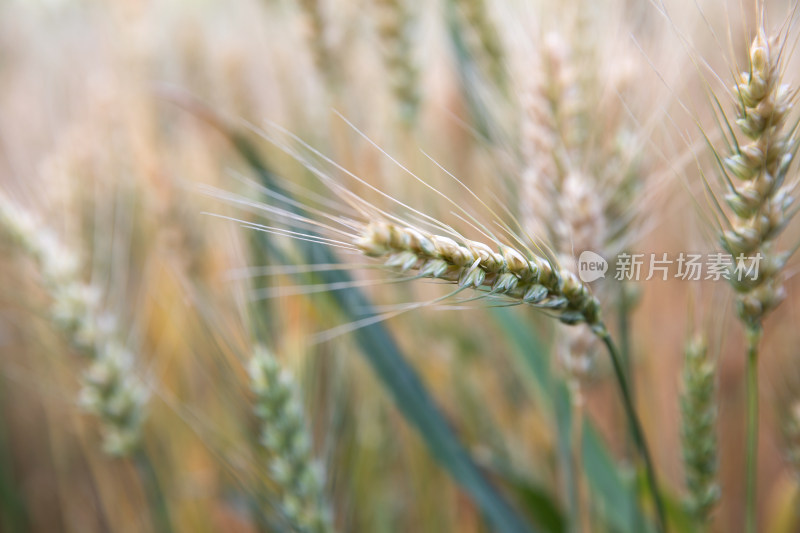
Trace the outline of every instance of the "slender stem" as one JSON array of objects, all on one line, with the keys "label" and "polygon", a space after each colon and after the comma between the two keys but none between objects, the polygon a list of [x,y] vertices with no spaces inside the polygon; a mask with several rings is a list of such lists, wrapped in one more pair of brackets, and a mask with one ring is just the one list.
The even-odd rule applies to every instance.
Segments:
[{"label": "slender stem", "polygon": [[757,524],[756,499],[756,485],[758,438],[758,345],[761,335],[761,330],[760,326],[747,327],[747,354],[746,377],[747,413],[746,442],[746,475],[745,532],[750,533],[755,533]]},{"label": "slender stem", "polygon": [[635,388],[630,341],[630,314],[633,302],[633,298],[630,293],[631,289],[624,281],[620,285],[620,293],[618,307],[619,337],[620,343],[620,353],[623,367],[632,395],[635,395]]},{"label": "slender stem", "polygon": [[[624,281],[619,284],[620,295],[618,299],[617,316],[619,331],[620,349],[623,367],[628,383],[631,396],[635,398],[635,379],[633,366],[630,331],[630,318],[632,310],[636,303],[633,293],[634,289],[629,283]],[[632,441],[631,436],[627,435],[624,448],[625,457],[629,459],[636,455],[636,446]],[[636,508],[632,508],[632,524],[635,531],[642,530],[641,515]]]},{"label": "slender stem", "polygon": [[596,333],[603,341],[607,348],[611,359],[630,427],[630,430],[638,451],[645,463],[647,481],[657,515],[657,530],[662,533],[667,532],[667,524],[663,501],[659,490],[654,467],[641,424],[635,411],[633,400],[621,363],[619,353],[607,330],[603,327]]},{"label": "slender stem", "polygon": [[173,530],[165,496],[152,463],[147,455],[144,451],[140,450],[135,453],[133,458],[143,486],[143,489],[147,498],[152,521],[153,531],[157,533],[172,533]]},{"label": "slender stem", "polygon": [[572,472],[575,491],[575,506],[576,518],[573,522],[574,531],[588,533],[591,529],[588,505],[589,501],[585,479],[580,473],[584,472],[583,463],[583,435],[584,413],[584,400],[578,382],[570,383],[573,413],[571,434],[572,438]]},{"label": "slender stem", "polygon": [[580,531],[579,519],[578,492],[576,480],[575,464],[573,460],[575,443],[573,432],[574,428],[571,395],[567,385],[559,381],[558,386],[553,387],[558,447],[559,472],[562,477],[564,497],[568,507],[567,519],[568,523],[567,530],[572,533]]}]

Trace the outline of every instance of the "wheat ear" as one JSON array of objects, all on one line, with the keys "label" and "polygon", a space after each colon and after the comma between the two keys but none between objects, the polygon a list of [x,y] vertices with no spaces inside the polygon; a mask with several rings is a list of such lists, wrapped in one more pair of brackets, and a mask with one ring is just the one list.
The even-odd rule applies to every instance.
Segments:
[{"label": "wheat ear", "polygon": [[785,441],[786,458],[793,470],[795,476],[800,482],[800,400],[795,400],[786,411],[783,418],[783,430]]},{"label": "wheat ear", "polygon": [[79,261],[60,241],[52,231],[39,225],[29,214],[13,205],[5,198],[0,197],[0,225],[17,245],[35,260],[40,269],[42,282],[53,301],[50,316],[54,324],[68,335],[73,345],[91,361],[83,377],[79,403],[84,409],[98,417],[103,425],[104,449],[111,455],[128,456],[138,447],[148,394],[143,384],[133,372],[135,356],[120,340],[122,336],[113,317],[100,308],[101,291],[95,286],[81,282]]},{"label": "wheat ear", "polygon": [[564,323],[571,324],[585,322],[594,329],[602,329],[599,304],[586,287],[572,272],[561,269],[550,261],[536,255],[526,254],[504,245],[497,252],[484,243],[466,240],[460,243],[449,237],[428,234],[413,228],[390,223],[376,222],[367,225],[355,244],[367,256],[385,258],[385,265],[401,271],[416,270],[420,277],[433,278],[455,283],[461,287],[485,290],[491,294],[502,295],[526,304],[551,311]]},{"label": "wheat ear", "polygon": [[717,441],[715,433],[717,414],[715,399],[715,365],[708,357],[705,341],[699,336],[689,342],[685,350],[683,377],[683,391],[681,397],[682,424],[681,428],[682,446],[686,483],[689,492],[688,507],[699,523],[707,523],[714,506],[720,497],[720,489],[716,479],[718,463],[717,450]]},{"label": "wheat ear", "polygon": [[737,148],[736,152],[724,160],[724,165],[739,181],[733,184],[725,199],[733,212],[732,228],[721,235],[721,244],[732,256],[761,254],[762,259],[758,277],[734,281],[734,286],[739,293],[738,312],[743,321],[751,328],[758,329],[764,317],[786,297],[779,274],[788,258],[787,254],[778,252],[775,247],[775,240],[791,218],[790,207],[793,203],[791,184],[784,184],[796,149],[795,128],[786,131],[787,116],[793,104],[794,93],[788,84],[781,83],[780,47],[777,38],[766,39],[763,30],[758,33],[750,49],[750,70],[741,74],[734,93],[739,105],[736,123],[749,142]]},{"label": "wheat ear", "polygon": [[322,467],[312,459],[311,442],[296,385],[292,375],[280,365],[273,355],[265,347],[257,346],[249,363],[250,386],[255,396],[255,412],[262,422],[261,443],[269,453],[269,469],[272,479],[279,485],[281,493],[280,508],[290,525],[303,533],[327,533],[333,531],[331,514],[324,495]]},{"label": "wheat ear", "polygon": [[413,41],[412,37],[413,21],[412,15],[407,5],[401,0],[373,0],[376,5],[377,27],[382,46],[383,60],[385,68],[393,94],[398,104],[401,118],[407,123],[412,123],[415,119],[419,105],[419,95],[418,88],[419,80],[418,69],[413,56]]},{"label": "wheat ear", "polygon": [[307,42],[311,52],[314,65],[319,73],[325,77],[325,81],[330,85],[336,83],[335,74],[335,70],[333,67],[333,58],[328,44],[326,28],[327,28],[323,6],[323,0],[300,0],[299,4],[306,23]]},{"label": "wheat ear", "polygon": [[489,73],[496,83],[502,83],[505,77],[504,56],[499,36],[494,23],[491,19],[486,0],[460,0],[459,4],[468,26],[476,36],[481,51],[485,57]]}]

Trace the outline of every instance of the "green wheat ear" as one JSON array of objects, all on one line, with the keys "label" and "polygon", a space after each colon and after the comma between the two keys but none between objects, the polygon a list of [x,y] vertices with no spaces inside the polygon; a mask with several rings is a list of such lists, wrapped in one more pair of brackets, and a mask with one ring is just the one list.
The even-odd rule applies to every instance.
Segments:
[{"label": "green wheat ear", "polygon": [[89,359],[89,364],[83,375],[82,386],[78,402],[82,408],[98,418],[102,426],[104,450],[111,455],[120,457],[129,456],[139,447],[149,394],[144,384],[134,372],[136,357],[123,342],[124,335],[114,317],[102,309],[101,302],[102,292],[100,288],[81,279],[80,262],[75,254],[63,244],[55,233],[34,219],[31,215],[0,196],[0,232],[4,232],[20,250],[28,255],[36,264],[39,270],[42,284],[52,301],[49,315],[53,325],[60,329],[78,351]]},{"label": "green wheat ear", "polygon": [[747,326],[754,329],[760,329],[763,318],[786,298],[780,274],[788,256],[776,249],[776,239],[788,223],[793,213],[794,180],[786,180],[796,149],[795,129],[787,118],[796,94],[789,84],[782,83],[781,45],[777,37],[767,38],[761,29],[750,47],[750,70],[739,75],[733,95],[738,103],[736,123],[747,143],[736,144],[737,150],[723,161],[726,170],[736,179],[725,198],[732,211],[732,228],[719,236],[723,248],[735,257],[760,255],[763,259],[759,274],[755,279],[734,280],[734,286],[738,293],[738,313]]},{"label": "green wheat ear", "polygon": [[800,483],[800,400],[794,400],[782,413],[782,429],[784,440],[784,448],[786,459],[791,467],[795,477]]},{"label": "green wheat ear", "polygon": [[605,329],[601,321],[599,303],[577,276],[542,257],[503,245],[498,252],[483,243],[466,240],[457,242],[449,237],[430,234],[409,226],[377,221],[366,225],[354,245],[367,256],[385,259],[385,266],[404,272],[415,270],[420,278],[432,278],[456,284],[463,289],[472,289],[498,295],[548,311],[564,323],[571,325],[584,322],[599,334]]},{"label": "green wheat ear", "polygon": [[313,460],[311,442],[296,384],[288,370],[282,368],[273,355],[264,346],[256,346],[249,366],[250,386],[256,397],[254,411],[262,422],[261,443],[269,453],[268,465],[271,477],[280,488],[280,508],[290,525],[303,533],[328,533],[334,531],[329,507],[325,499],[322,468]]},{"label": "green wheat ear", "polygon": [[686,483],[688,491],[687,505],[698,521],[704,524],[708,522],[712,511],[720,497],[720,489],[716,478],[718,466],[717,443],[715,432],[717,416],[717,409],[715,401],[715,364],[708,359],[706,343],[702,337],[695,337],[686,345],[681,401],[682,423],[681,428],[682,446]]},{"label": "green wheat ear", "polygon": [[420,102],[419,82],[420,83],[419,69],[414,57],[414,36],[415,14],[407,3],[399,0],[373,0],[378,34],[382,50],[382,57],[389,85],[399,108],[400,117],[406,124],[413,124],[417,118]]}]

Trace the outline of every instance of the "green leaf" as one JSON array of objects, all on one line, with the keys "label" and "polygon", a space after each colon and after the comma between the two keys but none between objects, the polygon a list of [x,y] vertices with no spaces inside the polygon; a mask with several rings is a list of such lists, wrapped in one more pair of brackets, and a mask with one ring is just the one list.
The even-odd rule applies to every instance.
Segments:
[{"label": "green leaf", "polygon": [[642,529],[635,527],[643,522],[638,516],[637,502],[633,483],[626,481],[621,475],[613,458],[607,450],[597,431],[587,419],[583,424],[582,458],[585,474],[594,498],[607,522],[615,531],[635,533],[642,533]]},{"label": "green leaf", "polygon": [[529,323],[522,321],[520,310],[508,308],[495,308],[491,310],[497,323],[510,341],[510,346],[515,348],[517,359],[521,364],[522,370],[526,371],[525,377],[534,390],[538,400],[550,408],[553,401],[550,392],[553,380],[550,368],[550,363],[548,350]]},{"label": "green leaf", "polygon": [[526,508],[531,514],[534,520],[544,531],[552,533],[561,533],[566,531],[566,523],[562,513],[549,492],[542,487],[527,483],[520,483],[513,486],[523,502]]},{"label": "green leaf", "polygon": [[[523,321],[525,315],[516,310],[505,308],[492,310],[496,320],[515,348],[523,370],[527,371],[527,380],[533,387],[540,406],[548,410],[555,426],[558,450],[559,466],[565,480],[574,480],[572,460],[572,414],[570,393],[564,381],[553,374],[551,367],[550,352],[527,322]],[[638,508],[634,485],[623,478],[614,460],[591,421],[587,419],[584,423],[582,445],[583,476],[587,479],[593,502],[597,503],[603,517],[614,531],[625,533],[642,533],[641,524],[645,523]],[[577,499],[577,487],[567,485],[566,489],[568,501],[573,502]]]},{"label": "green leaf", "polygon": [[562,533],[566,531],[566,520],[560,507],[549,490],[536,482],[517,473],[510,464],[501,457],[494,456],[490,466],[492,473],[502,479],[505,485],[509,486],[517,499],[533,520],[544,532],[553,533]]},{"label": "green leaf", "polygon": [[[0,416],[0,531],[26,531],[30,528],[29,512],[17,482],[13,475],[14,458],[10,449],[9,436],[6,429],[5,421]],[[2,414],[2,400],[4,400],[3,390],[0,386],[0,414]]]},{"label": "green leaf", "polygon": [[[694,518],[683,501],[681,500],[680,496],[665,490],[661,487],[662,496],[664,499],[666,514],[672,531],[689,532],[693,531],[702,532],[706,530],[703,524],[699,524]],[[641,472],[639,476],[639,492],[649,494],[644,472]]]}]

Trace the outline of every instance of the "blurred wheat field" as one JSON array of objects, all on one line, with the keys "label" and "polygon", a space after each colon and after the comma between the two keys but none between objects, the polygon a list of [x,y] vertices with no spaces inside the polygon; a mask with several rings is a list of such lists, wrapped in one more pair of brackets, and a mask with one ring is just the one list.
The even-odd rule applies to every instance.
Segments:
[{"label": "blurred wheat field", "polygon": [[[276,531],[553,532],[746,531],[746,500],[756,502],[757,531],[800,532],[800,373],[797,369],[797,260],[789,256],[778,277],[787,297],[764,321],[759,345],[756,478],[747,481],[747,345],[753,324],[742,325],[741,297],[726,282],[671,279],[616,283],[613,263],[603,280],[585,283],[576,277],[579,252],[665,254],[720,252],[720,233],[737,219],[725,205],[727,152],[740,155],[749,132],[735,134],[737,109],[751,109],[738,88],[758,71],[757,32],[780,36],[764,59],[775,78],[763,91],[789,103],[764,127],[777,135],[785,115],[785,192],[796,196],[796,110],[798,18],[793,1],[747,2],[489,2],[485,0],[289,0],[191,1],[8,0],[0,4],[0,531]],[[605,327],[616,340],[657,478],[654,487],[622,401],[617,370],[601,342]],[[791,253],[800,235],[786,203],[787,223],[761,239]],[[535,282],[511,267],[514,252],[539,266]],[[487,243],[502,265],[491,269],[479,243]],[[664,503],[666,528],[659,521],[658,501]],[[602,321],[586,306],[597,299]]]}]

